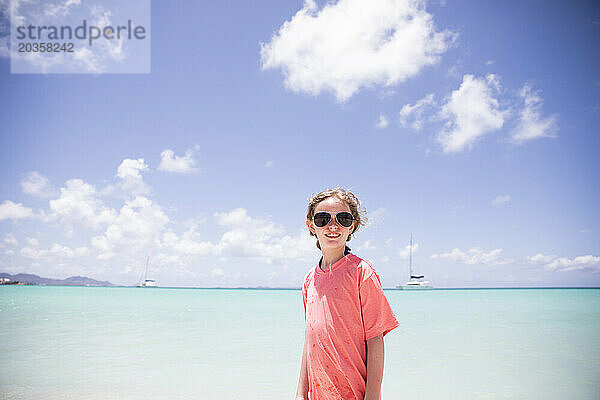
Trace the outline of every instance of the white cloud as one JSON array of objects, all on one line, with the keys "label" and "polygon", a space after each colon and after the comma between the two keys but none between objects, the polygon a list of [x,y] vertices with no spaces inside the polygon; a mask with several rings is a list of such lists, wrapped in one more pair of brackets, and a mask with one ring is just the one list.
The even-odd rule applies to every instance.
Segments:
[{"label": "white cloud", "polygon": [[51,198],[57,196],[57,190],[52,186],[47,178],[36,171],[31,171],[21,182],[21,186],[24,193],[30,194],[37,197],[46,198]]},{"label": "white cloud", "polygon": [[240,207],[235,209],[230,212],[218,212],[214,214],[218,224],[220,225],[232,227],[243,225],[250,225],[252,222],[252,218],[248,215],[246,210]]},{"label": "white cloud", "polygon": [[271,168],[273,165],[273,161],[270,160],[266,162],[264,166],[266,168]]},{"label": "white cloud", "polygon": [[31,246],[38,247],[39,245],[39,240],[37,238],[33,238],[29,237],[27,239],[26,237],[26,242]]},{"label": "white cloud", "polygon": [[545,264],[549,263],[558,257],[552,255],[550,256],[539,253],[535,255],[528,257],[528,261],[535,264]]},{"label": "white cloud", "polygon": [[32,248],[33,247],[23,247],[20,251],[20,255],[25,258],[34,259],[39,259],[44,257],[49,253],[45,250]]},{"label": "white cloud", "polygon": [[34,259],[38,259],[47,258],[51,256],[56,257],[60,260],[65,259],[73,259],[90,255],[90,250],[86,247],[78,247],[74,249],[67,246],[56,243],[52,246],[50,250],[39,249],[40,244],[38,238],[26,238],[27,245],[20,250],[20,255],[25,258]]},{"label": "white cloud", "polygon": [[180,237],[170,230],[165,232],[162,237],[162,247],[186,255],[199,255],[203,256],[213,254],[215,253],[215,245],[209,241],[203,241],[200,236],[196,231],[194,226],[187,231],[183,233]]},{"label": "white cloud", "polygon": [[573,271],[587,271],[595,273],[600,273],[600,257],[590,255],[578,256],[571,259],[564,257],[560,257],[553,255],[544,255],[539,253],[535,255],[527,258],[529,262],[535,265],[541,265],[546,269],[550,271],[560,271],[564,272]]},{"label": "white cloud", "polygon": [[225,277],[226,274],[225,273],[223,269],[219,268],[214,268],[211,272],[212,276],[221,277]]},{"label": "white cloud", "polygon": [[193,148],[186,150],[185,155],[183,156],[176,156],[173,150],[167,149],[161,152],[161,161],[158,170],[169,172],[186,174],[196,172],[198,168],[195,168],[196,161],[194,159],[195,153],[199,150],[199,146],[194,146]]},{"label": "white cloud", "polygon": [[511,196],[507,194],[508,195],[500,195],[493,199],[491,203],[493,206],[498,207],[502,206],[506,204],[511,201]]},{"label": "white cloud", "polygon": [[378,121],[375,123],[375,127],[382,129],[386,128],[389,124],[388,119],[382,114],[380,114],[379,117]]},{"label": "white cloud", "polygon": [[10,58],[10,26],[11,10],[15,8],[15,0],[0,0],[0,15],[4,16],[0,21],[0,26],[2,26],[2,29],[0,29],[0,58]]},{"label": "white cloud", "polygon": [[313,241],[304,229],[299,232],[297,236],[287,234],[283,228],[264,218],[252,218],[244,208],[238,208],[228,212],[218,212],[214,213],[215,222],[226,230],[217,242],[203,240],[193,227],[179,236],[170,230],[164,232],[161,239],[161,247],[165,250],[169,249],[178,253],[188,255],[231,257],[252,258],[269,264],[276,261],[283,263],[294,260],[309,261],[314,255],[315,249]]},{"label": "white cloud", "polygon": [[376,227],[381,225],[384,223],[386,215],[388,212],[387,208],[383,207],[380,207],[375,210],[369,213],[368,217],[367,226],[372,227]]},{"label": "white cloud", "polygon": [[373,250],[378,248],[372,244],[371,240],[367,240],[360,246],[358,246],[356,250],[358,251],[367,250]]},{"label": "white cloud", "polygon": [[[13,49],[12,57],[19,57],[23,60],[25,60],[30,64],[38,71],[43,73],[47,73],[50,69],[57,66],[61,64],[62,60],[59,54],[55,54],[49,55],[49,53],[45,53],[44,57],[41,53],[32,52],[34,53],[26,53],[23,55],[19,54],[17,55]],[[74,50],[72,64],[84,65],[92,58],[85,59],[81,57],[80,53],[76,50]]]},{"label": "white cloud", "polygon": [[503,126],[506,112],[500,109],[498,100],[494,96],[500,89],[498,78],[492,74],[487,75],[486,78],[478,78],[468,74],[463,76],[463,81],[459,89],[453,91],[440,111],[440,116],[446,120],[445,127],[439,134],[437,138],[445,153],[462,151],[466,149],[471,149],[476,141],[486,134],[499,129]]},{"label": "white cloud", "polygon": [[101,261],[106,260],[112,259],[112,258],[116,257],[117,254],[109,251],[109,252],[98,254],[100,255],[96,256],[96,259]]},{"label": "white cloud", "polygon": [[[110,40],[103,40],[97,41],[94,46],[98,47],[97,51],[99,52],[101,61],[104,62],[111,59],[121,63],[127,58],[127,54],[123,51],[124,37],[116,38]],[[91,13],[95,18],[94,25],[99,26],[113,26],[111,19],[112,15],[112,11],[104,9],[101,5],[96,4],[91,7]],[[80,0],[73,0],[78,1]]]},{"label": "white cloud", "polygon": [[469,265],[486,265],[491,266],[508,264],[513,262],[513,260],[504,258],[502,255],[502,249],[498,248],[485,253],[480,247],[474,247],[467,251],[463,251],[458,248],[453,249],[451,252],[439,254],[434,254],[429,257],[432,259],[445,259]]},{"label": "white cloud", "polygon": [[5,237],[3,241],[7,244],[13,246],[17,246],[18,244],[18,240],[14,237],[12,233],[8,233]]},{"label": "white cloud", "polygon": [[517,144],[522,144],[530,140],[543,137],[553,137],[557,128],[556,115],[553,115],[545,119],[541,117],[540,113],[542,105],[542,100],[538,93],[533,91],[529,85],[525,84],[518,95],[523,99],[524,105],[519,114],[519,119],[517,127],[512,131],[512,141]]},{"label": "white cloud", "polygon": [[87,47],[80,47],[79,49],[75,49],[72,55],[72,62],[85,70],[86,72],[98,74],[104,72],[106,68],[102,61],[102,57],[98,54],[94,52]]},{"label": "white cloud", "polygon": [[[600,257],[590,255],[578,256],[573,258],[561,257],[554,255],[546,255],[539,253],[532,256],[527,257],[524,263],[537,266],[542,266],[549,271],[559,271],[563,272],[574,271],[582,271],[596,273],[600,273]],[[452,261],[470,265],[485,265],[489,266],[511,264],[517,262],[513,259],[502,257],[502,249],[494,249],[487,253],[477,246],[466,251],[456,248],[450,252],[441,254],[434,254],[429,257],[432,259],[448,259]]]},{"label": "white cloud", "polygon": [[261,43],[261,58],[263,70],[280,68],[285,76],[285,86],[295,92],[304,92],[317,95],[324,91],[333,93],[339,102],[344,102],[363,88],[377,86],[389,87],[405,81],[419,72],[422,68],[437,63],[456,36],[448,31],[437,32],[431,15],[425,11],[424,1],[362,0],[341,0],[336,3],[327,2],[320,10],[314,0],[306,0],[303,6],[290,21],[286,21],[274,35],[269,43]]},{"label": "white cloud", "polygon": [[110,184],[103,189],[100,194],[111,196],[127,200],[137,196],[145,196],[151,194],[151,188],[143,181],[143,173],[150,169],[143,158],[133,159],[126,158],[119,164],[115,176],[117,180],[116,184]]},{"label": "white cloud", "polygon": [[118,214],[107,228],[103,236],[97,236],[92,239],[92,245],[105,253],[109,254],[117,250],[121,254],[134,254],[150,247],[159,246],[161,233],[169,221],[168,217],[159,206],[155,204],[149,199],[139,196],[134,199],[126,202],[120,209]]},{"label": "white cloud", "polygon": [[60,189],[61,194],[60,197],[49,202],[51,212],[48,218],[50,220],[57,220],[65,226],[68,232],[72,233],[75,225],[80,224],[96,229],[109,224],[115,220],[116,214],[114,210],[105,206],[100,200],[96,198],[96,188],[80,179],[71,179],[66,182],[64,187]]},{"label": "white cloud", "polygon": [[64,258],[74,258],[86,256],[90,254],[89,248],[85,247],[79,247],[75,249],[71,249],[70,247],[62,245],[55,243],[50,250],[50,254]]},{"label": "white cloud", "polygon": [[10,56],[10,46],[9,48],[10,39],[9,35],[5,35],[7,36],[0,37],[0,58],[9,58]]},{"label": "white cloud", "polygon": [[143,180],[142,172],[146,171],[149,169],[143,158],[137,159],[124,159],[119,166],[117,170],[116,177],[120,179],[116,187],[110,186],[104,191],[108,194],[118,194],[119,191],[127,197],[129,195],[137,196],[138,195],[146,195],[150,192],[150,188]]},{"label": "white cloud", "polygon": [[[197,276],[198,272],[210,277],[210,269],[203,272],[195,271],[203,264],[198,262],[200,257],[212,257],[230,260],[234,258],[249,259],[265,264],[276,262],[286,267],[297,262],[312,262],[317,252],[314,241],[309,236],[304,226],[292,233],[265,217],[251,217],[244,208],[214,213],[211,227],[199,226],[207,223],[205,216],[173,222],[158,204],[143,196],[137,196],[121,203],[121,207],[113,208],[104,204],[94,186],[79,179],[70,179],[61,187],[59,197],[48,201],[48,212],[40,211],[43,220],[66,230],[67,237],[88,240],[87,247],[77,243],[50,242],[50,246],[44,249],[36,238],[39,231],[32,231],[29,238],[17,241],[13,234],[5,232],[5,237],[0,241],[6,258],[8,245],[16,246],[23,242],[22,246],[13,248],[18,262],[31,267],[30,272],[38,273],[43,270],[42,264],[50,266],[55,271],[81,271],[77,273],[95,276],[109,272],[131,279],[130,275],[138,274],[136,265],[149,253],[157,268],[153,271],[156,276],[182,277]],[[130,159],[122,163],[116,172],[116,180],[142,181],[143,172],[149,169],[143,160]],[[12,217],[36,216],[31,210],[11,202],[6,202],[0,209]],[[210,232],[211,238],[203,237],[200,232]],[[13,208],[22,213],[8,212]],[[37,268],[32,261],[40,261]],[[83,258],[87,259],[85,263],[78,261]]]},{"label": "white cloud", "polygon": [[112,247],[108,240],[105,236],[94,236],[96,237],[92,237],[91,242],[92,246],[103,252],[108,252],[110,251]]},{"label": "white cloud", "polygon": [[124,159],[118,167],[116,176],[124,180],[141,180],[142,178],[141,172],[149,169],[145,162],[143,158],[137,159]]},{"label": "white cloud", "polygon": [[54,17],[58,15],[66,16],[69,12],[71,7],[75,5],[81,5],[81,0],[67,0],[63,3],[51,3],[45,4],[44,14],[48,17]]},{"label": "white cloud", "polygon": [[314,255],[315,249],[313,241],[304,229],[296,236],[288,235],[283,228],[264,218],[252,218],[244,208],[238,208],[228,212],[215,212],[214,216],[216,224],[227,229],[217,242],[203,240],[193,227],[179,236],[171,230],[164,231],[161,238],[161,248],[165,250],[171,250],[181,254],[203,256],[210,255],[224,257],[231,257],[252,258],[269,264],[275,261],[285,263],[292,260],[300,260],[309,261]]},{"label": "white cloud", "polygon": [[215,254],[224,256],[256,258],[268,263],[275,261],[284,262],[288,260],[310,260],[314,253],[314,242],[307,233],[305,229],[301,229],[297,236],[288,235],[283,228],[264,218],[253,218],[248,215],[246,209],[238,208],[228,213],[214,213],[218,224],[228,228],[214,247]]},{"label": "white cloud", "polygon": [[401,109],[399,113],[399,122],[402,127],[410,127],[415,130],[421,130],[423,123],[423,114],[426,109],[431,107],[435,105],[434,94],[430,93],[412,105],[406,103]]},{"label": "white cloud", "polygon": [[26,207],[21,204],[23,203],[15,203],[9,200],[5,200],[0,206],[0,221],[7,219],[11,219],[15,220],[25,218],[30,218],[35,216],[31,208]]},{"label": "white cloud", "polygon": [[[398,250],[398,254],[401,259],[409,259],[411,247],[410,244]],[[413,255],[418,252],[419,248],[419,244],[417,243],[413,243],[412,248],[412,253]]]}]

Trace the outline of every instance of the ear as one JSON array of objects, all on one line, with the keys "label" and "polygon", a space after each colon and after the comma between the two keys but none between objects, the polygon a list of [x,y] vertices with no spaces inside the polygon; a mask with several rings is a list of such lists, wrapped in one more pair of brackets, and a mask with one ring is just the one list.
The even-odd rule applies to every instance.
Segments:
[{"label": "ear", "polygon": [[316,235],[315,229],[314,225],[312,221],[307,219],[306,222],[306,224],[308,228],[311,233]]}]

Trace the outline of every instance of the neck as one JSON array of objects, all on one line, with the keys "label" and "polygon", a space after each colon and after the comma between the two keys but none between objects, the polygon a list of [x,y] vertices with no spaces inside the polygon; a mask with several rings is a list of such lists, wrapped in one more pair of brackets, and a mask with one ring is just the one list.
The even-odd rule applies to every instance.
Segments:
[{"label": "neck", "polygon": [[322,249],[323,258],[320,265],[322,270],[329,268],[330,266],[344,257],[345,247],[334,249]]}]

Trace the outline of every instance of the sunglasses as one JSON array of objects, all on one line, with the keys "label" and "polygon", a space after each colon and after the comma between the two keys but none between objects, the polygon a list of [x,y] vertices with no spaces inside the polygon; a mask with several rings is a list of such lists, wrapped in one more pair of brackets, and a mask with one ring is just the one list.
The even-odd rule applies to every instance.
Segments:
[{"label": "sunglasses", "polygon": [[[313,220],[315,226],[319,227],[323,227],[329,224],[332,219],[332,214],[325,212],[319,212],[314,215]],[[342,226],[347,228],[351,226],[354,220],[354,218],[351,213],[347,212],[340,212],[335,215],[336,222]]]}]

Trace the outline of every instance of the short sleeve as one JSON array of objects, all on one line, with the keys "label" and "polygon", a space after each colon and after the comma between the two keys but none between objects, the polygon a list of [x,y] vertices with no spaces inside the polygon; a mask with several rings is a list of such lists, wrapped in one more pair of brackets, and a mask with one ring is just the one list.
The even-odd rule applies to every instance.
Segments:
[{"label": "short sleeve", "polygon": [[361,305],[361,310],[365,335],[365,339],[370,339],[381,334],[385,335],[399,325],[387,300],[383,291],[379,276],[369,264],[363,262],[362,275],[360,282],[359,290]]},{"label": "short sleeve", "polygon": [[310,273],[306,275],[303,282],[302,291],[302,295],[304,310],[305,319],[306,319],[306,315],[307,295],[307,286]]},{"label": "short sleeve", "polygon": [[306,318],[306,306],[307,300],[306,287],[307,286],[303,285],[302,292],[303,303],[305,316]]}]

